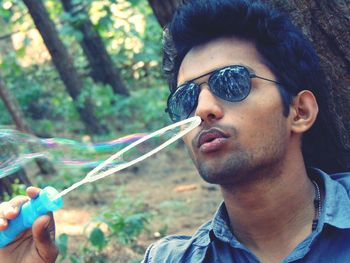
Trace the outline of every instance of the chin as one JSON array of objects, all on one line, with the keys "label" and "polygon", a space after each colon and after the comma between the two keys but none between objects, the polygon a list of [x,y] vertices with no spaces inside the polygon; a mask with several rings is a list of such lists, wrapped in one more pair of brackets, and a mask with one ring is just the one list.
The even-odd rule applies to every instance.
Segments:
[{"label": "chin", "polygon": [[230,184],[237,184],[242,181],[248,180],[246,171],[247,165],[247,161],[241,160],[238,162],[234,162],[233,163],[231,159],[230,162],[226,162],[219,164],[221,165],[216,164],[216,165],[201,164],[197,167],[200,175],[204,181],[213,184],[223,185]]},{"label": "chin", "polygon": [[235,150],[230,153],[215,154],[211,156],[207,156],[206,158],[193,154],[193,152],[189,151],[190,156],[203,180],[209,183],[221,185],[238,184],[249,181],[255,178],[251,178],[252,172],[254,165],[254,156],[247,151],[236,145]]}]

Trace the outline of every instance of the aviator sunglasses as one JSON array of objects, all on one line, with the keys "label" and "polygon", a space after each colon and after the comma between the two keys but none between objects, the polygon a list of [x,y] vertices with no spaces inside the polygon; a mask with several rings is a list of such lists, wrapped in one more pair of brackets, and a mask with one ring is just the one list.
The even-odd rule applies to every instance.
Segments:
[{"label": "aviator sunglasses", "polygon": [[[188,81],[181,85],[169,95],[167,102],[167,109],[165,110],[169,115],[173,122],[177,122],[188,118],[194,111],[198,103],[198,98],[201,90],[200,86],[205,83],[208,84],[209,90],[217,97],[226,101],[233,102],[238,102],[244,100],[249,95],[251,88],[251,78],[257,78],[275,83],[281,85],[279,82],[273,80],[258,76],[245,66],[239,65],[230,65],[207,73]],[[208,81],[199,84],[194,82],[195,81],[210,74]]]}]

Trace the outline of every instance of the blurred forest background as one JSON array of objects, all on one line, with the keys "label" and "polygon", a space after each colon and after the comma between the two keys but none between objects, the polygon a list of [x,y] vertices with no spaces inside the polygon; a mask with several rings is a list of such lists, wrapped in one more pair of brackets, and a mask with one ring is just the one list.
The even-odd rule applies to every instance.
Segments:
[{"label": "blurred forest background", "polygon": [[[164,111],[169,89],[161,71],[162,58],[162,31],[181,0],[0,0],[0,129],[13,129],[42,138],[66,138],[85,143],[93,143],[110,140],[131,133],[152,131],[171,123]],[[314,139],[313,147],[321,154],[326,151],[331,157],[321,157],[322,161],[330,162],[332,170],[350,170],[350,75],[350,13],[348,0],[336,1],[303,1],[265,0],[290,14],[294,23],[299,26],[314,44],[321,58],[321,63],[327,75],[327,84],[330,88],[327,100],[328,117],[326,129],[332,131],[332,138],[326,140],[320,136]],[[50,162],[44,159],[37,159],[33,168],[20,167],[7,177],[0,177],[0,195],[2,200],[23,192],[25,186],[34,183],[49,184],[54,181],[64,188],[76,180],[67,173],[60,171]],[[139,210],[137,202],[132,201],[123,205],[132,208],[136,204],[137,210],[128,209],[127,216],[106,214],[105,221],[109,227],[109,231],[125,243],[140,234],[149,218],[143,209]],[[108,245],[104,232],[97,226],[89,237],[91,248],[84,251],[92,257],[81,259],[71,257],[69,262],[106,262],[96,256]],[[15,143],[1,142],[0,155],[1,162],[20,153]],[[67,253],[67,235],[59,237],[62,251]],[[167,233],[164,229],[157,232],[161,236]]]},{"label": "blurred forest background", "polygon": [[[15,129],[41,137],[60,137],[80,140],[84,137],[96,142],[119,137],[132,132],[151,131],[170,123],[164,111],[167,93],[167,86],[161,74],[161,47],[162,29],[153,13],[152,9],[147,1],[100,1],[72,0],[32,1],[0,1],[0,22],[2,30],[0,37],[0,92],[2,101],[0,103],[0,125]],[[43,174],[53,174],[53,168],[49,163],[38,160],[37,164]],[[3,180],[1,192],[11,192],[10,182]],[[2,145],[3,155],[13,154],[10,146]],[[28,184],[29,179],[23,174],[18,176],[23,183]]]}]

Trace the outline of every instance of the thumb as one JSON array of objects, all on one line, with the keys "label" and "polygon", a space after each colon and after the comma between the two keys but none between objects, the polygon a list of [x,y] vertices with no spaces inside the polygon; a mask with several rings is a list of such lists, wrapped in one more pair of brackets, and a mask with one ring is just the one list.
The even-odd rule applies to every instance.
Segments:
[{"label": "thumb", "polygon": [[58,254],[58,250],[55,244],[55,225],[52,214],[51,212],[50,214],[39,217],[34,223],[32,229],[34,244],[39,255],[45,262],[54,262]]}]

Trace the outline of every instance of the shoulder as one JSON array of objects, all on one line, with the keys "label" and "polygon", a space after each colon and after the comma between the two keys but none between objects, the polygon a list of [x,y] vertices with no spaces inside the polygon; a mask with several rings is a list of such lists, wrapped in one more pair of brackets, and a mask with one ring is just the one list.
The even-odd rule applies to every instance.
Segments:
[{"label": "shoulder", "polygon": [[200,227],[193,236],[181,235],[173,235],[165,237],[150,245],[146,251],[145,256],[143,262],[147,263],[150,262],[184,262],[183,259],[187,262],[200,262],[200,259],[205,256],[206,249],[209,243],[210,243],[209,232],[211,228],[211,221],[210,221]]}]

